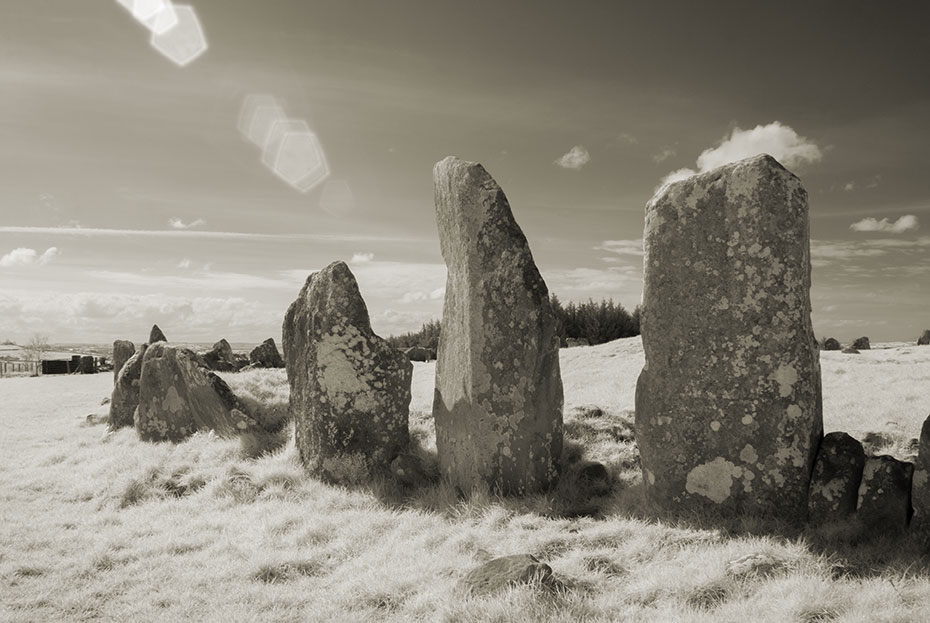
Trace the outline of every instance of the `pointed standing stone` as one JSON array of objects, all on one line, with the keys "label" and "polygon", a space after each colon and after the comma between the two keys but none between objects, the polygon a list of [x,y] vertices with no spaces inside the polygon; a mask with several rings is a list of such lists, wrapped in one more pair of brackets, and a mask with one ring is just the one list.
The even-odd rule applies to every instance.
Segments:
[{"label": "pointed standing stone", "polygon": [[865,461],[865,454],[861,443],[846,433],[840,432],[832,432],[824,436],[819,448],[811,480],[809,495],[809,520],[814,523],[826,523],[830,521],[846,519],[856,511],[859,487]]},{"label": "pointed standing stone", "polygon": [[819,355],[810,320],[810,263],[807,195],[799,180],[769,156],[762,155],[725,166],[664,187],[647,203],[644,242],[644,289],[641,326],[646,361],[636,388],[636,436],[641,454],[647,498],[660,507],[683,510],[701,508],[729,514],[744,512],[769,514],[791,520],[802,520],[807,512],[809,480],[822,431],[822,417]]},{"label": "pointed standing stone", "polygon": [[113,344],[113,361],[114,383],[116,382],[120,371],[127,361],[135,352],[135,346],[131,341],[123,340],[115,340]]},{"label": "pointed standing stone", "polygon": [[157,342],[167,342],[167,339],[162,331],[157,324],[154,324],[150,332],[148,344],[153,344]]},{"label": "pointed standing stone", "polygon": [[139,350],[129,357],[122,367],[116,381],[111,397],[108,425],[109,430],[114,431],[123,427],[134,426],[134,413],[139,404],[140,386],[139,388],[144,355],[147,349],[148,344],[142,344]]},{"label": "pointed standing stone", "polygon": [[559,342],[546,286],[534,262],[526,238],[515,221],[504,192],[480,164],[449,157],[436,164],[433,171],[435,199],[441,250],[448,270],[437,364],[433,411],[440,465],[444,477],[466,494],[476,487],[506,494],[521,494],[539,491],[553,485],[558,475],[563,440],[562,419],[563,394],[558,357]]},{"label": "pointed standing stone", "polygon": [[255,364],[256,366],[268,368],[281,368],[285,367],[284,362],[280,355],[273,338],[268,338],[249,353],[249,360],[250,364]]},{"label": "pointed standing stone", "polygon": [[409,441],[408,417],[413,366],[402,352],[393,348],[372,331],[368,311],[353,275],[344,262],[334,262],[321,271],[311,275],[286,313],[283,327],[285,360],[290,388],[290,414],[295,423],[296,443],[302,462],[314,472],[332,481],[352,480],[358,466],[369,472],[387,470],[392,460],[407,449]]}]

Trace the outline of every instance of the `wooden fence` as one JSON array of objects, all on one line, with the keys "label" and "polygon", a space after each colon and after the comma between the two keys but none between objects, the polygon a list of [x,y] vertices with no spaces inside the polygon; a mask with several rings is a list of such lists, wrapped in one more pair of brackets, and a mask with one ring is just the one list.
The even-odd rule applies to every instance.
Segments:
[{"label": "wooden fence", "polygon": [[23,376],[25,375],[32,376],[37,374],[37,365],[35,362],[27,361],[0,361],[0,377],[9,376]]}]

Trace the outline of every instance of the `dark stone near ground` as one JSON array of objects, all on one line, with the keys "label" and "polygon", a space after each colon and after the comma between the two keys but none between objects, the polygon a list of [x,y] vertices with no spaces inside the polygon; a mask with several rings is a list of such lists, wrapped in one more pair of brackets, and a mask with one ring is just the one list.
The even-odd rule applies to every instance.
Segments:
[{"label": "dark stone near ground", "polygon": [[858,350],[870,350],[870,345],[869,338],[865,336],[857,338],[851,345],[850,348]]},{"label": "dark stone near ground", "polygon": [[459,586],[464,592],[474,595],[488,595],[496,593],[516,585],[537,583],[544,585],[552,581],[552,569],[546,564],[542,563],[534,556],[527,554],[521,554],[497,558],[483,564],[469,572],[460,582]]},{"label": "dark stone near ground", "polygon": [[248,355],[243,354],[239,353],[234,353],[234,364],[237,371],[242,369],[250,365],[250,360]]},{"label": "dark stone near ground", "polygon": [[547,489],[557,481],[563,441],[562,418],[563,392],[560,374],[556,322],[545,283],[534,262],[526,237],[516,222],[503,190],[480,164],[447,157],[433,168],[434,194],[441,251],[448,268],[433,407],[441,475],[462,492],[469,493],[477,488],[504,494],[525,494]]},{"label": "dark stone near ground", "polygon": [[705,511],[733,516],[751,512],[800,523],[807,515],[809,479],[823,430],[819,352],[811,323],[808,197],[799,179],[768,155],[759,155],[662,187],[646,205],[644,291],[640,317],[645,363],[636,388],[635,430],[643,468],[645,495],[652,505],[674,512]]},{"label": "dark stone near ground", "polygon": [[114,383],[115,383],[120,371],[126,362],[135,352],[135,346],[131,341],[123,340],[115,340],[113,344],[113,361]]},{"label": "dark stone near ground", "polygon": [[153,344],[157,342],[167,342],[167,339],[162,331],[157,324],[154,324],[150,332],[148,344]]},{"label": "dark stone near ground", "polygon": [[435,475],[430,473],[426,466],[420,457],[412,454],[402,453],[393,460],[390,465],[391,472],[398,483],[405,487],[412,488],[418,488],[426,486],[430,484],[436,480]]},{"label": "dark stone near ground", "polygon": [[823,437],[814,466],[809,493],[809,521],[817,524],[846,519],[856,511],[859,490],[865,459],[865,454],[861,443],[844,432],[831,432]]},{"label": "dark stone near ground", "polygon": [[930,329],[925,329],[922,333],[920,337],[918,338],[917,345],[930,345]]},{"label": "dark stone near ground", "polygon": [[139,350],[132,355],[123,365],[115,383],[111,397],[108,424],[109,430],[116,430],[123,427],[134,426],[134,414],[139,402],[139,384],[143,362],[143,358],[148,346],[143,343]]},{"label": "dark stone near ground", "polygon": [[857,516],[868,530],[876,534],[900,532],[906,528],[911,514],[911,491],[914,468],[913,464],[898,460],[888,455],[866,458],[858,494]]},{"label": "dark stone near ground", "polygon": [[602,496],[609,493],[611,489],[611,482],[610,475],[606,467],[601,463],[593,461],[589,461],[580,465],[577,469],[578,484],[589,492],[593,496]]},{"label": "dark stone near ground", "polygon": [[832,337],[825,339],[823,349],[828,351],[832,351],[841,350],[841,346],[838,340]]},{"label": "dark stone near ground", "polygon": [[590,342],[585,338],[566,338],[566,347],[570,347],[589,346]]},{"label": "dark stone near ground", "polygon": [[268,338],[263,342],[252,350],[249,355],[249,364],[256,364],[261,367],[270,368],[281,368],[285,367],[285,363],[278,350],[273,338]]},{"label": "dark stone near ground", "polygon": [[923,422],[918,443],[917,458],[915,463],[912,484],[913,523],[912,528],[926,543],[930,543],[930,415]]},{"label": "dark stone near ground", "polygon": [[845,348],[841,351],[841,352],[845,354],[860,354],[860,351],[854,348],[849,347]]},{"label": "dark stone near ground", "polygon": [[223,380],[207,368],[200,357],[187,348],[159,342],[150,345],[145,352],[139,384],[139,404],[134,423],[140,438],[145,441],[181,441],[195,432],[211,430],[222,437],[230,437],[261,427],[245,413],[232,391]]},{"label": "dark stone near ground", "polygon": [[203,360],[210,369],[215,371],[226,372],[236,371],[235,357],[230,345],[227,340],[222,339],[213,345],[212,349],[202,355]]},{"label": "dark stone near ground", "polygon": [[321,271],[311,275],[286,313],[283,330],[285,358],[290,389],[290,414],[295,423],[296,443],[302,461],[311,471],[332,481],[350,481],[361,468],[370,474],[387,471],[391,460],[406,449],[409,442],[408,419],[413,366],[402,352],[394,348],[372,331],[368,311],[353,274],[344,262],[334,262]]},{"label": "dark stone near ground", "polygon": [[403,351],[410,361],[423,362],[427,362],[431,360],[431,354],[429,349],[423,347],[415,346],[407,349]]}]

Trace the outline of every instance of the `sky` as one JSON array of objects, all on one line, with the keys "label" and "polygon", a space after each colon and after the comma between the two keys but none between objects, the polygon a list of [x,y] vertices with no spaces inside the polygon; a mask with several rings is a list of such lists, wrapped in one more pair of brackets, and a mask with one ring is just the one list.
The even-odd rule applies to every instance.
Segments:
[{"label": "sky", "polygon": [[[846,341],[863,334],[875,341],[914,340],[930,323],[930,183],[926,142],[930,132],[930,41],[925,32],[930,9],[920,2],[608,2],[422,1],[192,0],[208,48],[181,66],[152,46],[150,27],[115,0],[31,0],[0,3],[0,338],[24,342],[37,333],[57,342],[143,341],[156,321],[171,340],[251,342],[280,337],[283,315],[309,274],[338,259],[350,263],[379,335],[408,331],[441,314],[445,273],[436,232],[431,173],[433,164],[449,154],[482,163],[504,189],[548,287],[564,301],[612,298],[631,310],[641,301],[643,207],[660,184],[766,151],[799,175],[810,197],[814,333]],[[274,102],[315,136],[302,158],[325,158],[327,176],[299,189],[281,177],[279,151],[272,163],[241,130],[255,127],[248,103],[258,96]]]}]

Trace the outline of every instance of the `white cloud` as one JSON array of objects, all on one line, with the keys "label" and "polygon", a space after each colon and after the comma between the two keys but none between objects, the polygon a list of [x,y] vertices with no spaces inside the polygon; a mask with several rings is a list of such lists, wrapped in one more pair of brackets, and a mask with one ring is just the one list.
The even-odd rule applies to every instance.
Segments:
[{"label": "white cloud", "polygon": [[554,164],[562,168],[575,170],[579,170],[585,165],[590,162],[591,158],[589,153],[582,145],[575,145],[565,154],[553,162]]},{"label": "white cloud", "polygon": [[192,263],[190,259],[186,258],[184,258],[178,263],[177,267],[183,269],[188,269],[190,268]]},{"label": "white cloud", "polygon": [[656,154],[651,157],[656,163],[660,163],[676,155],[676,150],[671,148],[664,148],[663,150]]},{"label": "white cloud", "polygon": [[636,136],[626,132],[623,132],[618,135],[618,139],[626,143],[631,144],[637,144],[638,140]]},{"label": "white cloud", "polygon": [[917,230],[919,227],[918,218],[914,215],[903,215],[895,221],[890,221],[887,217],[880,220],[871,217],[860,220],[850,225],[850,229],[859,232],[881,232],[898,234],[913,230]]},{"label": "white cloud", "polygon": [[207,222],[204,220],[199,218],[186,224],[180,219],[175,218],[171,218],[169,221],[169,225],[174,229],[184,230],[191,229],[204,225]]},{"label": "white cloud", "polygon": [[664,176],[661,186],[737,161],[766,153],[788,168],[792,168],[819,161],[823,155],[819,146],[805,137],[798,135],[794,129],[777,121],[764,125],[759,125],[747,131],[735,126],[729,136],[725,136],[717,146],[704,150],[698,157],[696,163],[697,169],[680,169]]},{"label": "white cloud", "polygon": [[40,255],[34,248],[21,248],[14,249],[0,258],[0,266],[5,267],[37,265],[44,265],[50,262],[60,254],[56,247],[50,247]]},{"label": "white cloud", "polygon": [[593,248],[596,250],[601,250],[620,255],[626,255],[643,256],[643,239],[637,239],[635,240],[606,240],[600,245]]},{"label": "white cloud", "polygon": [[856,189],[856,185],[854,181],[849,181],[851,182],[847,182],[843,187],[843,191],[850,192]]},{"label": "white cloud", "polygon": [[352,257],[348,263],[352,265],[357,265],[366,263],[371,262],[374,258],[374,253],[354,253]]},{"label": "white cloud", "polygon": [[186,230],[180,229],[156,230],[142,230],[99,228],[63,227],[0,226],[0,233],[15,234],[32,234],[86,237],[142,237],[208,239],[219,239],[261,241],[307,240],[316,241],[349,242],[417,242],[430,241],[425,238],[379,236],[347,234],[285,234]]}]

